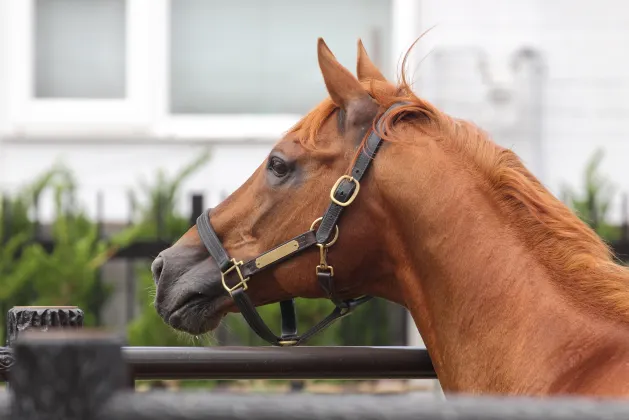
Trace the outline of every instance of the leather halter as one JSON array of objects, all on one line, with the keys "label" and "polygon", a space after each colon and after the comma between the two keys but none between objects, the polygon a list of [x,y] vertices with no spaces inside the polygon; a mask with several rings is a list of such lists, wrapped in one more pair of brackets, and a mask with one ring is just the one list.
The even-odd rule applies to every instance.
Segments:
[{"label": "leather halter", "polygon": [[[380,147],[382,140],[372,128],[370,133],[349,175],[342,175],[331,189],[330,196],[331,201],[323,216],[313,222],[309,230],[246,262],[239,261],[229,256],[211,225],[208,213],[201,214],[197,220],[197,230],[202,241],[221,271],[222,284],[232,298],[252,330],[263,339],[273,345],[280,346],[293,346],[301,344],[339,319],[349,314],[357,307],[370,300],[372,296],[363,296],[355,299],[341,300],[336,296],[334,286],[334,268],[327,264],[327,250],[337,241],[339,232],[337,223],[344,209],[354,201],[360,191],[360,181],[366,172]],[[296,313],[293,299],[281,301],[280,306],[282,318],[281,336],[276,336],[265,323],[246,292],[251,277],[264,270],[316,245],[320,250],[320,263],[316,268],[316,275],[320,285],[335,305],[335,309],[326,317],[301,336],[297,335]],[[389,112],[404,103],[396,103],[386,110],[383,116]],[[320,226],[315,230],[318,222]]]}]

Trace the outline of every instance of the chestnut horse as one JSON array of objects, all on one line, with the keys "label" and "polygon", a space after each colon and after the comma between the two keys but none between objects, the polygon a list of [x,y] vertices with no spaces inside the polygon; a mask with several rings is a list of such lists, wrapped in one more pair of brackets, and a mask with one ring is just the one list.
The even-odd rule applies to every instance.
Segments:
[{"label": "chestnut horse", "polygon": [[[475,394],[624,396],[629,394],[629,271],[616,262],[605,243],[550,192],[525,168],[514,152],[496,145],[484,132],[469,122],[450,117],[413,93],[403,75],[397,85],[386,80],[358,42],[357,78],[339,63],[321,38],[318,43],[318,62],[329,96],[277,142],[265,161],[241,187],[214,209],[204,213],[195,226],[155,259],[152,268],[157,286],[155,307],[169,326],[195,335],[213,330],[227,312],[242,312],[253,326],[257,321],[254,306],[290,301],[294,297],[335,299],[341,309],[337,317],[364,295],[385,298],[407,308],[424,340],[444,391]],[[352,170],[358,166],[365,173],[360,183]],[[341,218],[327,213],[344,210]],[[329,283],[324,287],[317,270]],[[318,223],[323,213],[331,219]]]}]

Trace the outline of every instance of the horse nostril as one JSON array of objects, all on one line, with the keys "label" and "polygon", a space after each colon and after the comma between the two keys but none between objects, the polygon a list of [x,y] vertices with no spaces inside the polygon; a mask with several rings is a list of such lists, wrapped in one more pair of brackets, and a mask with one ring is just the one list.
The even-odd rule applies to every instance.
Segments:
[{"label": "horse nostril", "polygon": [[159,256],[152,262],[151,269],[153,276],[154,281],[156,285],[157,285],[161,276],[164,266],[164,261],[163,257]]}]

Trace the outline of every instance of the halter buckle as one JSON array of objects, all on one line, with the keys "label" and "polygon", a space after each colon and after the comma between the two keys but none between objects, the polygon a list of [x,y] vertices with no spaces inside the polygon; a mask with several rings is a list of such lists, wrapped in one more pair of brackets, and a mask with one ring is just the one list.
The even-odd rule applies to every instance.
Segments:
[{"label": "halter buckle", "polygon": [[[243,261],[238,261],[234,258],[231,259],[233,265],[224,272],[221,272],[221,278],[223,286],[225,289],[231,296],[234,291],[239,288],[242,288],[244,291],[248,289],[247,282],[251,277],[244,278],[240,268],[243,264]],[[234,286],[230,288],[226,283],[226,276],[235,269],[241,281]]]},{"label": "halter buckle", "polygon": [[327,265],[328,266],[324,266],[318,265],[320,266],[316,266],[316,274],[318,274],[323,271],[325,271],[329,272],[331,276],[334,276],[334,271],[333,266]]},{"label": "halter buckle", "polygon": [[[354,201],[357,196],[360,189],[360,185],[359,181],[352,177],[348,175],[342,175],[336,182],[332,188],[330,192],[331,201],[340,206],[345,207],[349,206]],[[351,196],[345,202],[341,202],[334,197],[334,194],[341,182],[346,179],[351,182],[355,183],[356,187]]]}]

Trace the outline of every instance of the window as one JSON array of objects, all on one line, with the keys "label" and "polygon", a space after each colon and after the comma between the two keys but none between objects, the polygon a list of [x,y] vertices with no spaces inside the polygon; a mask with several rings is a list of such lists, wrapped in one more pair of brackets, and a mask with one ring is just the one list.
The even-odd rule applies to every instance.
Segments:
[{"label": "window", "polygon": [[378,64],[383,65],[390,54],[391,37],[388,30],[391,19],[391,2],[387,0],[321,0],[314,2],[297,2],[289,0],[235,0],[230,2],[199,0],[171,0],[170,5],[169,29],[170,33],[169,82],[169,112],[173,114],[303,114],[327,95],[317,62],[316,49],[317,38],[322,36],[342,63],[354,72],[356,56],[356,42],[359,36],[364,40]]},{"label": "window", "polygon": [[36,0],[34,4],[34,98],[124,98],[126,78],[125,70],[126,42],[126,7],[125,0]]},{"label": "window", "polygon": [[21,0],[7,2],[10,37],[7,56],[9,65],[11,121],[11,130],[27,136],[32,135],[51,137],[73,135],[83,138],[90,135],[125,135],[147,129],[151,112],[150,90],[155,88],[152,78],[154,62],[149,46],[154,40],[151,34],[151,7],[153,3],[149,0]]}]

